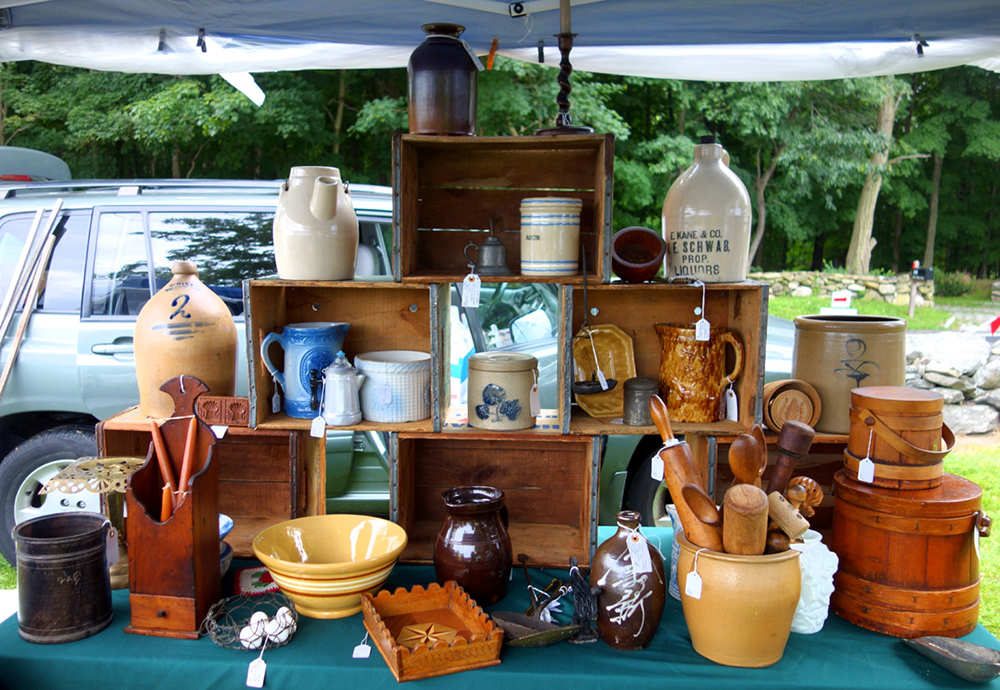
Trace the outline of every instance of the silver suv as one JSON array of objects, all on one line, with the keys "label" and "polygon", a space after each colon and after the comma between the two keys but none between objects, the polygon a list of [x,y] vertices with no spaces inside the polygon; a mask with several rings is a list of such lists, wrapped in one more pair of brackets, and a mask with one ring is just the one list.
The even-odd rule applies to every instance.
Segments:
[{"label": "silver suv", "polygon": [[[242,279],[273,275],[272,221],[281,182],[140,180],[0,183],[0,298],[7,290],[37,209],[51,211],[58,198],[64,203],[54,233],[58,237],[43,286],[0,406],[0,553],[13,563],[12,527],[27,518],[65,510],[100,510],[96,495],[41,495],[38,490],[59,470],[75,458],[96,454],[94,424],[138,402],[132,343],[135,318],[143,305],[170,278],[172,261],[186,258],[198,264],[200,276],[229,306],[240,329],[243,323]],[[376,435],[330,430],[327,445],[327,509],[332,512],[387,513],[387,463],[384,440]],[[352,202],[360,222],[358,275],[391,275],[386,239],[391,237],[391,188],[351,185]],[[237,395],[247,395],[245,346],[242,336]],[[0,356],[6,360],[19,315],[15,314]]]}]

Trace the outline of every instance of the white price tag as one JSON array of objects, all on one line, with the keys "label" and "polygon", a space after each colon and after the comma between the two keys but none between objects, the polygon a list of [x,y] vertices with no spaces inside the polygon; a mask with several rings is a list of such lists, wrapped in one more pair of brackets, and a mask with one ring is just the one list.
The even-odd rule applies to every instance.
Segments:
[{"label": "white price tag", "polygon": [[870,458],[866,457],[860,461],[858,472],[858,481],[865,483],[872,483],[874,479],[875,469],[875,463]]},{"label": "white price tag", "polygon": [[376,390],[376,400],[379,405],[390,405],[392,402],[392,390],[390,384],[386,383],[381,383]]},{"label": "white price tag", "polygon": [[266,670],[266,662],[261,658],[257,658],[252,661],[249,666],[246,683],[247,687],[256,688],[263,688]]},{"label": "white price tag", "polygon": [[738,414],[739,414],[737,397],[731,386],[725,391],[725,403],[726,419],[732,421],[738,421]]},{"label": "white price tag", "polygon": [[658,453],[651,458],[651,477],[655,482],[663,481],[664,477],[664,461],[660,454]]},{"label": "white price tag", "polygon": [[701,599],[703,581],[699,574],[694,571],[687,576],[685,584],[685,594],[694,599]]},{"label": "white price tag", "polygon": [[471,273],[463,279],[462,294],[462,307],[478,308],[480,305],[480,297],[481,281],[478,275]]},{"label": "white price tag", "polygon": [[[107,562],[109,566],[118,563],[120,556],[118,545],[118,530],[111,526],[108,531],[106,544]],[[978,530],[976,533],[978,538]]]},{"label": "white price tag", "polygon": [[276,390],[271,399],[271,410],[272,414],[277,414],[281,412],[281,398],[280,393]]},{"label": "white price tag", "polygon": [[697,341],[706,341],[710,340],[711,332],[711,327],[709,321],[704,318],[700,318],[695,324],[695,336]]},{"label": "white price tag", "polygon": [[225,435],[228,430],[228,425],[213,425],[210,427],[217,439],[222,439]]},{"label": "white price tag", "polygon": [[537,417],[540,413],[540,395],[537,383],[532,386],[530,393],[530,416]]},{"label": "white price tag", "polygon": [[326,430],[326,424],[324,419],[322,416],[318,416],[312,419],[310,427],[310,436],[317,438],[325,438]]},{"label": "white price tag", "polygon": [[362,643],[355,647],[352,654],[352,658],[359,659],[364,659],[369,657],[371,652],[371,648],[367,643]]},{"label": "white price tag", "polygon": [[627,545],[634,575],[644,573],[652,572],[653,568],[646,539],[636,531],[629,534],[627,541]]}]

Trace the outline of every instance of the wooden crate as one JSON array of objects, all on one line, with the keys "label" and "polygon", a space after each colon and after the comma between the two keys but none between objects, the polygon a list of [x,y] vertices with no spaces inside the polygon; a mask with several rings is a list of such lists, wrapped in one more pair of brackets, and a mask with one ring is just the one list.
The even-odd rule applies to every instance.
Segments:
[{"label": "wooden crate", "polygon": [[[219,480],[219,511],[233,518],[235,525],[226,540],[233,548],[235,557],[254,558],[251,543],[255,536],[266,527],[291,518],[325,513],[326,480],[325,449],[322,440],[311,438],[307,431],[267,430],[230,426],[213,447],[213,463],[217,463]],[[102,457],[146,455],[151,441],[148,419],[135,408],[131,408],[97,425],[98,454]]]},{"label": "wooden crate", "polygon": [[471,485],[489,485],[504,490],[514,557],[526,553],[530,566],[567,568],[571,555],[588,564],[596,545],[599,448],[592,437],[544,436],[519,433],[414,434],[401,433],[391,437],[391,518],[407,530],[409,543],[400,560],[406,563],[431,563],[436,538],[445,516],[442,492],[454,486]]},{"label": "wooden crate", "polygon": [[[447,298],[446,290],[437,285],[404,285],[387,281],[355,281],[333,282],[266,280],[244,281],[247,349],[250,375],[250,427],[269,429],[309,429],[311,420],[291,418],[285,413],[271,413],[271,401],[276,386],[260,355],[260,344],[269,333],[280,331],[285,324],[322,321],[351,323],[342,348],[352,363],[357,354],[386,350],[415,350],[431,353],[432,417],[426,420],[392,425],[364,422],[349,428],[356,430],[410,430],[419,431],[440,430],[440,385],[447,372],[447,351],[442,352],[440,343],[439,310],[443,309],[446,318],[448,302],[439,300],[439,292]],[[275,366],[283,367],[281,347],[273,347],[270,352]]]},{"label": "wooden crate", "polygon": [[520,275],[520,202],[529,197],[558,196],[582,199],[581,241],[590,281],[609,282],[611,274],[610,262],[614,141],[613,134],[548,137],[449,137],[398,134],[393,140],[393,176],[394,198],[393,229],[393,278],[407,282],[459,282],[468,270],[464,249],[469,242],[482,243],[493,225],[495,234],[507,248],[508,265],[514,276],[482,278],[490,281],[582,282],[582,274],[575,278],[526,278]]},{"label": "wooden crate", "polygon": [[[672,430],[678,435],[734,435],[748,431],[753,424],[761,422],[767,314],[768,285],[753,281],[706,284],[705,315],[712,327],[722,327],[734,332],[743,343],[745,350],[744,368],[734,385],[739,407],[738,421],[722,421],[711,423],[675,423]],[[657,380],[660,363],[660,342],[654,328],[655,323],[693,323],[698,319],[693,310],[702,306],[702,288],[678,284],[616,284],[587,286],[587,320],[590,325],[614,324],[632,338],[636,374]],[[569,433],[587,435],[626,434],[657,434],[655,427],[630,426],[608,419],[593,418],[577,406],[573,406]],[[584,324],[584,297],[582,288],[571,286],[572,335],[577,334]],[[569,398],[573,367],[571,346],[560,349],[566,359],[564,366],[567,370],[565,395]]]}]

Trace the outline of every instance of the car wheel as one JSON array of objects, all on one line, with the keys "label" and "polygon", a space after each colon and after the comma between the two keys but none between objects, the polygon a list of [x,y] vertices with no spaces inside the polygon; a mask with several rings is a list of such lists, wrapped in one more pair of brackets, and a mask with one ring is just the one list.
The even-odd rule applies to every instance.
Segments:
[{"label": "car wheel", "polygon": [[43,494],[39,493],[45,483],[77,458],[96,455],[96,443],[93,428],[72,426],[56,428],[40,433],[17,446],[0,464],[0,552],[9,563],[14,565],[16,552],[11,532],[16,525],[26,520],[45,515],[79,511],[100,512],[100,496],[92,492]]},{"label": "car wheel", "polygon": [[670,502],[670,496],[665,483],[652,479],[651,474],[652,457],[659,451],[661,446],[657,442],[656,449],[651,452],[647,451],[644,458],[634,466],[634,470],[631,474],[625,502],[629,509],[640,513],[643,525],[663,527],[670,527],[670,519],[665,506]]}]

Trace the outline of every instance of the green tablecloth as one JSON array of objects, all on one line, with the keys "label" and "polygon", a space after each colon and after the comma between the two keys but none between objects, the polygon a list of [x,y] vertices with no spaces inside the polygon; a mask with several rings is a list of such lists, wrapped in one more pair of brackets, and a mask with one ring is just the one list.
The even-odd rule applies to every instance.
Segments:
[{"label": "green tablecloth", "polygon": [[[896,689],[974,687],[925,659],[896,639],[864,630],[831,615],[820,633],[811,636],[792,633],[783,657],[776,665],[762,669],[726,668],[702,658],[692,648],[679,602],[669,597],[661,626],[649,649],[631,653],[615,651],[600,642],[588,645],[561,644],[533,649],[504,648],[499,666],[417,681],[421,688],[473,687],[477,690],[525,690],[538,687],[574,689],[613,686],[622,690],[742,687],[772,690],[776,687]],[[21,689],[71,688],[75,690],[129,688],[188,690],[246,687],[247,666],[257,653],[220,648],[207,638],[192,641],[124,634],[123,629],[129,620],[128,592],[118,591],[113,594],[114,619],[110,627],[90,638],[60,645],[32,645],[19,638],[15,616],[0,624],[0,688]],[[354,660],[351,652],[366,634],[360,614],[347,619],[328,621],[301,618],[297,634],[287,646],[266,651],[267,672],[265,688],[362,688],[395,687],[396,681],[375,647],[368,659]],[[386,585],[391,589],[433,582],[432,567],[398,566]],[[516,568],[507,597],[491,609],[522,611],[529,605],[522,572]],[[980,626],[964,639],[997,648],[997,639]],[[565,571],[532,570],[532,583],[545,585],[552,577],[568,578]],[[1000,680],[994,680],[984,688],[1000,689]],[[235,562],[233,570],[250,564]],[[669,541],[663,548],[669,556]]]}]

